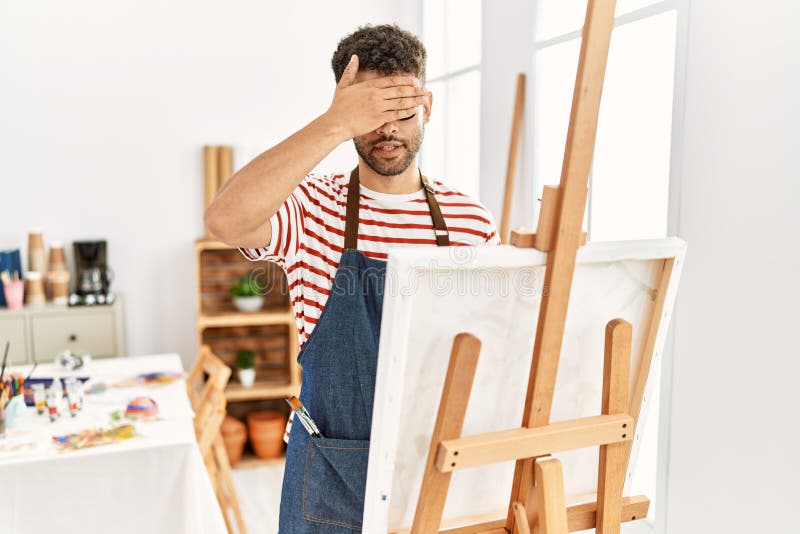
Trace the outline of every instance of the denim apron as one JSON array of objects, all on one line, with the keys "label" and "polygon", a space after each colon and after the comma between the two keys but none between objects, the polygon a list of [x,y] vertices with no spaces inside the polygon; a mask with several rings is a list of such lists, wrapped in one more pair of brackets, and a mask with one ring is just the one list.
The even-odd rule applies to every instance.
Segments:
[{"label": "denim apron", "polygon": [[[297,359],[303,370],[300,399],[319,428],[322,437],[311,437],[297,418],[292,426],[287,451],[280,508],[280,534],[316,533],[325,534],[350,533],[361,530],[366,480],[386,263],[367,257],[356,250],[359,215],[359,181],[357,168],[351,172],[346,211],[344,248],[326,304],[312,333],[301,349]],[[449,234],[431,186],[420,173],[433,223],[437,246],[449,246]]]}]

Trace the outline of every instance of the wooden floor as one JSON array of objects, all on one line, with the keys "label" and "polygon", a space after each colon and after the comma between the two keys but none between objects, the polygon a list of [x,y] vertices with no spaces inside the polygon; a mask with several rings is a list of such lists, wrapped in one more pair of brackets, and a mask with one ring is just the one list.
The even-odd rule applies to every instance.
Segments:
[{"label": "wooden floor", "polygon": [[232,474],[244,520],[249,534],[275,534],[278,530],[278,515],[284,466],[282,462],[272,465],[239,469],[233,469]]}]

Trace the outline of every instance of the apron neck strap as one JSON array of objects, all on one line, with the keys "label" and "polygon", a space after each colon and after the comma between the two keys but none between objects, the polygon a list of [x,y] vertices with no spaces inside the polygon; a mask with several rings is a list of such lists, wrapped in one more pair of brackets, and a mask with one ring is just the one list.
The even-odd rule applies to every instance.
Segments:
[{"label": "apron neck strap", "polygon": [[438,246],[442,247],[446,246],[450,246],[449,236],[449,232],[445,221],[438,203],[435,197],[433,186],[428,181],[426,177],[424,177],[420,170],[420,176],[425,192],[427,201],[433,224],[436,241]]},{"label": "apron neck strap", "polygon": [[[344,250],[356,250],[359,218],[360,187],[358,166],[351,173],[348,189],[346,209],[345,233]],[[449,231],[434,193],[434,189],[420,171],[420,177],[425,193],[433,224],[437,246],[449,246]]]}]

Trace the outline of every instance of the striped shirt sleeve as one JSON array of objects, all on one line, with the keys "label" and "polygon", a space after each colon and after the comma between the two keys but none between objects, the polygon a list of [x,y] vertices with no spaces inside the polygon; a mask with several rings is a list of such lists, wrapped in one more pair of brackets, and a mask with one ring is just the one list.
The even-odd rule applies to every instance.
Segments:
[{"label": "striped shirt sleeve", "polygon": [[306,212],[307,199],[303,190],[298,187],[284,202],[275,214],[270,217],[270,231],[269,242],[266,246],[257,248],[239,248],[240,252],[248,259],[252,261],[266,260],[275,262],[285,268],[293,264],[303,238],[304,229],[303,218]]}]

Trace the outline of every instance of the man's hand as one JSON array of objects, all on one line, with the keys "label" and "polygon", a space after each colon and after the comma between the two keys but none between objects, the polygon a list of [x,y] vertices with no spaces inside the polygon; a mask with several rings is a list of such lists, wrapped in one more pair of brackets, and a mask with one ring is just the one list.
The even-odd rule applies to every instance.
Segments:
[{"label": "man's hand", "polygon": [[255,158],[231,177],[205,212],[205,221],[208,229],[221,240],[233,246],[253,248],[266,246],[270,243],[271,226],[269,221],[306,175],[342,142],[378,129],[381,125],[413,115],[421,104],[425,103],[429,94],[414,76],[390,76],[371,79],[360,83],[354,83],[359,66],[358,57],[354,55],[338,83],[330,109],[283,141]]},{"label": "man's hand", "polygon": [[429,93],[420,83],[416,77],[395,75],[372,79],[361,83],[354,83],[359,66],[358,56],[353,55],[337,85],[331,105],[326,114],[331,121],[341,127],[348,140],[375,130],[385,123],[405,118],[415,113],[419,105],[425,103]]}]

